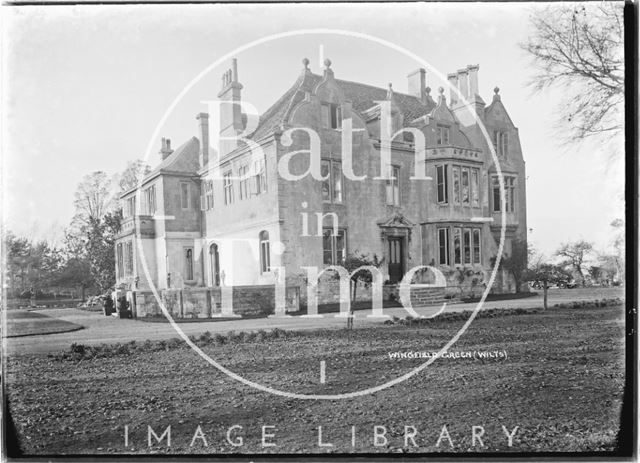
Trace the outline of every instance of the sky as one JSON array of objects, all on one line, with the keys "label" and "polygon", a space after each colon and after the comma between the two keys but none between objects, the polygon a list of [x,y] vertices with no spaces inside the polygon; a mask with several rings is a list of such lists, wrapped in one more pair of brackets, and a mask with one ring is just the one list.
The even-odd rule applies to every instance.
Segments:
[{"label": "sky", "polygon": [[333,29],[371,35],[405,49],[427,61],[427,84],[435,90],[442,84],[437,77],[472,64],[479,64],[479,93],[488,104],[497,85],[503,101],[519,132],[527,173],[527,215],[530,243],[549,256],[564,242],[582,239],[595,242],[597,249],[606,250],[612,243],[610,221],[624,216],[624,181],[622,161],[611,162],[609,150],[591,142],[568,148],[560,147],[555,128],[560,91],[533,92],[528,85],[535,70],[519,44],[531,33],[528,17],[534,5],[526,3],[383,4],[350,4],[156,5],[28,6],[3,8],[2,98],[3,209],[6,228],[18,234],[58,241],[74,213],[73,193],[84,175],[100,170],[112,174],[123,171],[129,161],[145,158],[149,144],[152,148],[147,162],[152,165],[159,163],[160,136],[170,138],[174,148],[197,134],[196,114],[208,109],[202,102],[215,99],[228,61],[206,73],[175,105],[155,138],[151,139],[166,111],[198,74],[226,55],[237,57],[243,98],[263,113],[295,81],[302,68],[302,58],[309,58],[312,72],[322,73],[322,58],[330,58],[336,78],[362,82],[386,88],[389,82],[398,92],[406,92],[408,74],[422,65],[395,49],[365,39],[336,34],[310,33],[272,40],[237,52],[238,48],[275,34],[306,29]]}]

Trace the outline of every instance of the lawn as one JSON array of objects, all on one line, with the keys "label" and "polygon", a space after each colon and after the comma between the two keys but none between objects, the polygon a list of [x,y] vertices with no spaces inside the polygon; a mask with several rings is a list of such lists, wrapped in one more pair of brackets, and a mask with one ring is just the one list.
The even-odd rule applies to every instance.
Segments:
[{"label": "lawn", "polygon": [[80,325],[55,318],[43,314],[30,311],[20,310],[8,310],[6,313],[6,327],[4,337],[14,337],[34,335],[49,334],[74,331],[84,328]]},{"label": "lawn", "polygon": [[[179,342],[156,344],[148,349],[105,349],[106,357],[87,356],[76,346],[76,354],[23,357],[7,361],[6,389],[22,452],[28,454],[161,453],[430,452],[614,451],[624,382],[624,310],[621,305],[604,307],[554,308],[544,312],[491,316],[475,320],[449,352],[460,352],[460,358],[441,358],[417,375],[400,384],[371,395],[344,400],[302,400],[270,395],[228,378]],[[353,330],[326,330],[272,335],[260,332],[249,335],[203,338],[202,349],[228,368],[246,378],[277,389],[307,394],[338,394],[375,386],[400,376],[426,360],[422,358],[391,358],[389,353],[438,351],[465,322],[456,317],[423,324],[397,323]],[[149,425],[158,438],[171,425],[171,448],[166,440],[148,447]],[[493,358],[464,357],[473,352],[493,352]],[[320,383],[320,362],[326,362],[326,383]],[[125,447],[125,425],[128,430],[128,441]]]}]

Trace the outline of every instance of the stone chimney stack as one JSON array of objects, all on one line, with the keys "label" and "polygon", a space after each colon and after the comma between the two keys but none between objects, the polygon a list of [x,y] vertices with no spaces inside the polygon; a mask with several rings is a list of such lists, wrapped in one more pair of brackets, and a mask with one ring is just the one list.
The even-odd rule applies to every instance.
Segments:
[{"label": "stone chimney stack", "polygon": [[479,94],[478,85],[478,75],[479,65],[468,65],[467,67],[469,88],[468,91],[469,96],[468,97],[471,101],[475,96]]},{"label": "stone chimney stack", "polygon": [[[220,113],[219,117],[220,125],[220,136],[225,137],[234,137],[244,130],[243,124],[241,106],[241,91],[243,87],[238,80],[237,59],[232,59],[232,67],[222,74],[222,87],[218,95],[220,102]],[[221,157],[237,148],[237,141],[226,141],[221,143]]]},{"label": "stone chimney stack", "polygon": [[162,160],[164,160],[170,155],[174,152],[171,148],[171,143],[170,139],[166,138],[162,138],[161,141],[161,150],[158,152],[161,154]]},{"label": "stone chimney stack", "polygon": [[423,68],[419,68],[407,76],[408,82],[408,94],[414,96],[418,98],[424,103],[426,103],[426,70]]},{"label": "stone chimney stack", "polygon": [[461,94],[464,98],[469,99],[469,85],[468,72],[466,68],[457,71],[458,77],[458,87]]},{"label": "stone chimney stack", "polygon": [[205,167],[209,161],[209,147],[210,143],[209,134],[209,113],[200,113],[195,117],[198,121],[199,129],[199,137],[200,145],[199,160],[199,164],[201,168]]},{"label": "stone chimney stack", "polygon": [[458,89],[458,74],[456,73],[452,73],[447,75],[448,81],[450,85],[450,102],[452,106],[458,101],[458,97],[456,91],[453,89]]}]

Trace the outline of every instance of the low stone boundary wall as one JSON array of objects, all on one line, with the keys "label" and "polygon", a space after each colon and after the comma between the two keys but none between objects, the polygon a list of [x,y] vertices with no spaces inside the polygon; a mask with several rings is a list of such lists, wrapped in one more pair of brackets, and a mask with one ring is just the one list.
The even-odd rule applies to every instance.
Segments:
[{"label": "low stone boundary wall", "polygon": [[[204,287],[202,288],[167,289],[159,291],[160,298],[167,310],[173,318],[181,319],[186,318],[212,318],[227,315],[223,313],[222,289],[218,287]],[[232,290],[232,300],[233,316],[251,317],[256,316],[267,316],[275,313],[275,285],[257,285],[255,286],[236,286],[232,288],[224,288]],[[139,318],[164,316],[157,300],[151,290],[136,290],[131,292],[130,297],[134,317]],[[285,293],[285,312],[294,312],[299,310],[300,303],[299,290],[298,286],[287,286]]]}]

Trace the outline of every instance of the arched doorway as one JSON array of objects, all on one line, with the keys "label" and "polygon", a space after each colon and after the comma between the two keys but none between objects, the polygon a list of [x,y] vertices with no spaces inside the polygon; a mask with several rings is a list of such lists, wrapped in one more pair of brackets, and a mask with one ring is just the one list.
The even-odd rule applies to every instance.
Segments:
[{"label": "arched doorway", "polygon": [[220,286],[220,274],[219,255],[218,246],[216,243],[212,243],[209,249],[210,259],[210,284],[215,287]]}]

